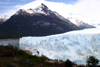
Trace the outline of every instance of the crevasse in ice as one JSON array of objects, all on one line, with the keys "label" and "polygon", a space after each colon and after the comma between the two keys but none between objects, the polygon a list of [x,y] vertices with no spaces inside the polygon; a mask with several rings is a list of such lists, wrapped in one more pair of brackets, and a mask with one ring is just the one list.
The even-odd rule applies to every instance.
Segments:
[{"label": "crevasse in ice", "polygon": [[20,38],[20,48],[24,50],[28,50],[32,52],[34,54],[32,55],[37,55],[39,56],[44,55],[51,59],[56,59],[66,61],[67,59],[71,59],[70,60],[77,63],[78,64],[86,64],[86,61],[87,57],[92,56],[90,55],[94,56],[100,60],[100,28],[95,28],[93,29],[88,29],[76,31],[69,32],[61,34],[54,35],[41,37],[34,37],[30,36],[28,37],[24,37]]}]

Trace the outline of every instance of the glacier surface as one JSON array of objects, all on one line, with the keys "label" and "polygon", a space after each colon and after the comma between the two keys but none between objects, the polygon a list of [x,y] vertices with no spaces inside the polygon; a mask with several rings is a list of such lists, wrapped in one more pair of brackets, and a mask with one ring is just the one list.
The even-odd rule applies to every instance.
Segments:
[{"label": "glacier surface", "polygon": [[100,28],[94,28],[92,29],[86,29],[77,31],[73,31],[61,34],[54,35],[41,37],[34,37],[30,36],[28,37],[24,37],[20,38],[20,48],[24,50],[28,50],[32,52],[34,54],[32,55],[37,55],[39,56],[44,55],[51,59],[56,59],[66,61],[67,59],[71,59],[70,60],[77,63],[78,64],[86,64],[86,61],[87,57],[92,56],[90,55],[94,56],[100,60]]}]

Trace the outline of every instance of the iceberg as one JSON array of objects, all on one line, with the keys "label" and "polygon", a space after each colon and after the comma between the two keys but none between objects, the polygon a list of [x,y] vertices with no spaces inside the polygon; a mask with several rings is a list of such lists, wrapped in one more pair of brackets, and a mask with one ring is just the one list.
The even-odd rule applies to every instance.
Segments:
[{"label": "iceberg", "polygon": [[33,54],[34,55],[41,56],[43,55],[51,59],[56,59],[66,61],[67,59],[71,59],[70,60],[77,63],[78,64],[86,64],[86,60],[89,56],[93,55],[91,56],[94,56],[100,60],[100,28],[91,28],[93,29],[88,29],[73,31],[65,33],[53,35],[47,36],[37,37],[27,36],[29,37],[24,37],[20,38],[20,49],[27,50],[31,51]]}]

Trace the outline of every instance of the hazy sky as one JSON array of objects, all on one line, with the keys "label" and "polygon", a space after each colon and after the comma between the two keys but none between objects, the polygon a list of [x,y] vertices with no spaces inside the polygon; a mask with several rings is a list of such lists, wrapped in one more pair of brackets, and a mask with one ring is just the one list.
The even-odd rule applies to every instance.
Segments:
[{"label": "hazy sky", "polygon": [[58,12],[58,13],[66,18],[71,16],[74,17],[84,20],[87,22],[90,20],[88,19],[100,19],[100,0],[0,0],[0,16],[3,15],[7,15],[9,16],[13,14],[21,8],[24,9],[31,8],[35,8],[41,4],[42,3],[43,3],[48,6],[51,10]]}]

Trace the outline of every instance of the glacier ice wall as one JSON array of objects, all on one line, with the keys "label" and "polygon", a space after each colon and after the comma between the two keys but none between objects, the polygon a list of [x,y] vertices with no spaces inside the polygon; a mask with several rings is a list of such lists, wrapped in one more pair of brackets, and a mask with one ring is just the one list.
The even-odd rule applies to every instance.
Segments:
[{"label": "glacier ice wall", "polygon": [[86,64],[86,61],[87,57],[91,55],[94,56],[100,60],[100,30],[99,28],[95,28],[93,29],[87,29],[78,31],[74,31],[61,34],[54,35],[42,37],[24,37],[20,38],[20,48],[22,49],[31,51],[33,54],[34,55],[40,55],[38,56],[44,55],[51,59],[56,59],[65,61],[66,59],[70,59],[72,61],[77,63],[78,64]]}]

